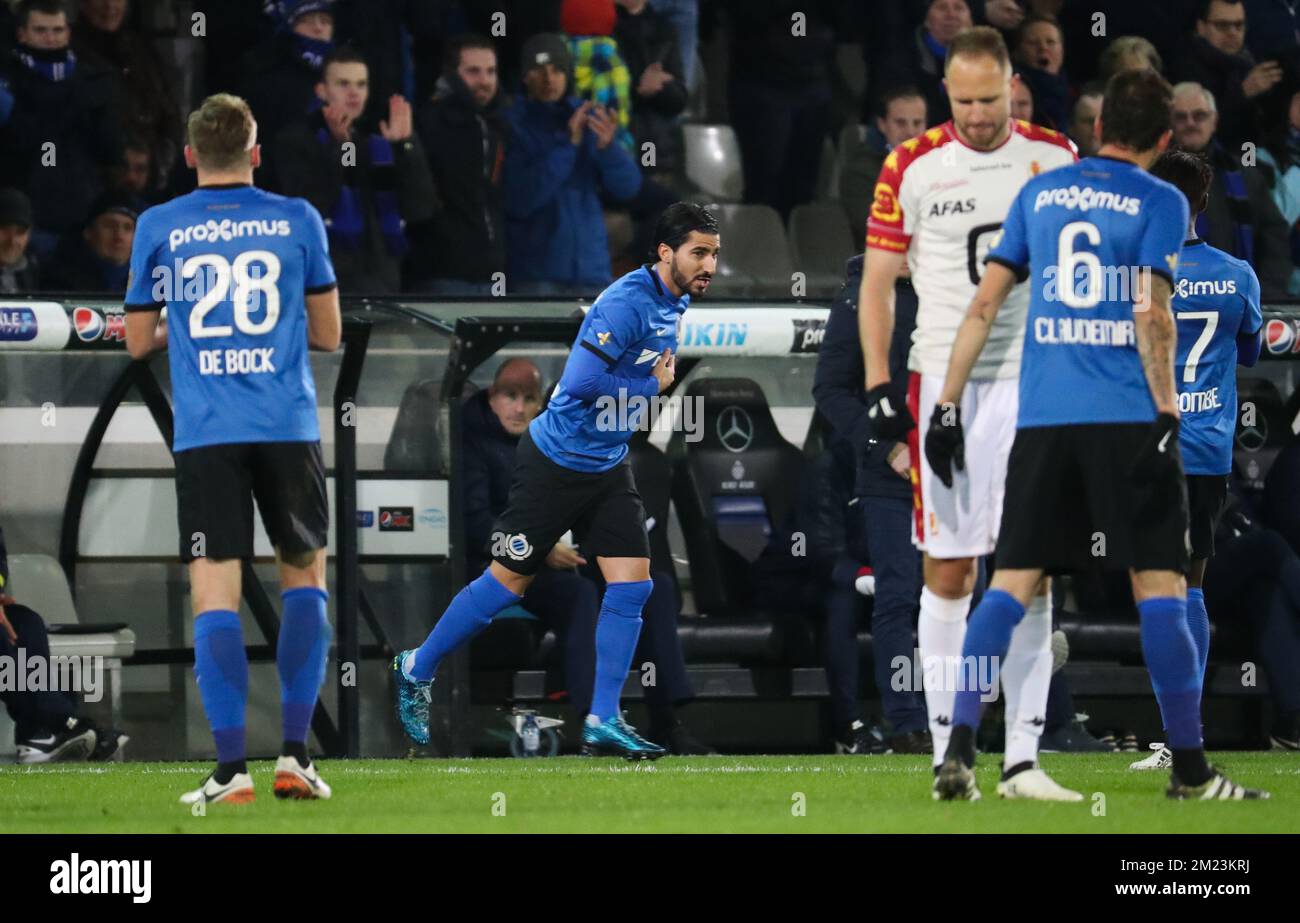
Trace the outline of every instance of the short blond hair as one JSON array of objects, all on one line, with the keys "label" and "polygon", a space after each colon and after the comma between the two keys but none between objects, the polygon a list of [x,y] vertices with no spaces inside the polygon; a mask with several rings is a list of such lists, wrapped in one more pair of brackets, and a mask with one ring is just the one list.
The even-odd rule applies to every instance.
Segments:
[{"label": "short blond hair", "polygon": [[237,168],[248,164],[248,153],[256,142],[256,123],[248,105],[242,98],[230,94],[220,93],[207,97],[198,109],[191,113],[187,122],[187,140],[199,165],[208,170],[227,170]]},{"label": "short blond hair", "polygon": [[975,57],[980,56],[990,56],[1004,72],[1010,70],[1010,56],[1002,35],[994,28],[987,26],[974,26],[961,31],[954,37],[947,50],[945,62],[945,73],[953,60],[959,56]]}]

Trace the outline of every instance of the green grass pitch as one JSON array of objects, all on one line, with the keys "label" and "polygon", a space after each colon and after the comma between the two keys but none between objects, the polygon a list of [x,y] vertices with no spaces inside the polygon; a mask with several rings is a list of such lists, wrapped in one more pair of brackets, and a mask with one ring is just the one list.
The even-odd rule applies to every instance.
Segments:
[{"label": "green grass pitch", "polygon": [[1082,804],[1003,802],[996,798],[996,756],[981,758],[980,781],[985,800],[976,804],[931,802],[927,757],[768,756],[668,758],[653,764],[573,757],[533,759],[321,761],[320,770],[335,792],[329,802],[278,802],[272,795],[272,763],[251,763],[258,801],[242,806],[213,805],[200,817],[175,801],[181,792],[198,784],[210,766],[196,763],[141,763],[0,767],[0,832],[60,833],[395,832],[406,833],[719,832],[842,833],[963,832],[1173,833],[1300,832],[1300,753],[1214,753],[1211,758],[1239,782],[1271,790],[1270,802],[1194,804],[1167,801],[1163,796],[1166,774],[1126,770],[1134,754],[1044,755],[1042,764],[1059,782],[1086,794]]}]

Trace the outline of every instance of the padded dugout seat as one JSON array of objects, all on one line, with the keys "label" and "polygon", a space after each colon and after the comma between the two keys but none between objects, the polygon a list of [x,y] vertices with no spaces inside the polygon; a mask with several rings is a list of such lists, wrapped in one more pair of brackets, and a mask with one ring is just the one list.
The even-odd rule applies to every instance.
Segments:
[{"label": "padded dugout seat", "polygon": [[443,471],[443,465],[438,428],[438,420],[442,382],[436,379],[427,379],[409,385],[403,394],[384,457],[384,468],[391,472],[416,472]]},{"label": "padded dugout seat", "polygon": [[[22,553],[9,555],[10,582],[5,587],[16,589],[20,600],[38,613],[47,625],[49,648],[52,657],[80,658],[101,657],[106,674],[111,723],[116,723],[121,714],[121,668],[124,660],[129,660],[135,654],[136,636],[132,629],[122,624],[103,624],[83,623],[79,617],[63,567],[50,555]],[[13,735],[7,728],[0,739],[0,748],[8,748]],[[123,759],[121,750],[115,759]]]},{"label": "padded dugout seat", "polygon": [[696,605],[701,615],[693,634],[682,638],[688,660],[764,663],[784,662],[791,647],[805,647],[807,628],[801,613],[772,611],[753,597],[749,570],[770,539],[775,523],[783,522],[797,491],[804,460],[801,451],[782,438],[762,390],[749,378],[699,379],[688,388],[686,399],[702,399],[704,411],[701,440],[687,443],[684,433],[673,433],[667,453],[673,468],[673,500],[684,534]]}]

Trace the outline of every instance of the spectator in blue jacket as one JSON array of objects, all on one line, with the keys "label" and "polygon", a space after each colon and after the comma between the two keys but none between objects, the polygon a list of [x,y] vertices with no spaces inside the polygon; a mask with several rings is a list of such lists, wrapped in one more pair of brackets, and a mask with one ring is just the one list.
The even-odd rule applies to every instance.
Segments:
[{"label": "spectator in blue jacket", "polygon": [[274,34],[245,54],[239,66],[240,79],[235,85],[238,92],[248,103],[258,124],[260,138],[269,143],[285,128],[318,106],[315,85],[321,81],[325,59],[335,48],[332,0],[287,0],[269,6],[269,10],[279,24]]},{"label": "spectator in blue jacket", "polygon": [[526,94],[509,110],[510,135],[505,164],[508,290],[525,293],[593,293],[611,282],[610,258],[601,202],[602,192],[609,201],[624,202],[636,196],[642,183],[639,168],[630,155],[614,141],[618,123],[604,108],[569,97],[571,58],[563,36],[545,33],[531,37],[524,46],[522,64]]},{"label": "spectator in blue jacket", "polygon": [[123,161],[117,84],[111,71],[94,60],[81,60],[69,47],[70,32],[64,4],[58,0],[25,0],[16,7],[17,45],[12,54],[0,59],[0,176],[5,184],[22,188],[30,198],[36,222],[31,247],[41,258],[49,255],[61,235],[81,229],[91,205],[104,188],[108,172]]}]

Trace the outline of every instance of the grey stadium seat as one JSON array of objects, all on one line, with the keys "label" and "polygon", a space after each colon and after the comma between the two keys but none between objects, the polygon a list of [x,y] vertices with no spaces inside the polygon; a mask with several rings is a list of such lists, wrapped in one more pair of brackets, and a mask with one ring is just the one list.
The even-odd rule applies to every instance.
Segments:
[{"label": "grey stadium seat", "polygon": [[791,293],[793,267],[784,229],[778,213],[769,206],[728,204],[711,207],[718,218],[722,249],[718,272],[709,294],[718,297],[772,297],[789,298]]},{"label": "grey stadium seat", "polygon": [[682,126],[686,175],[688,180],[714,201],[729,202],[739,201],[743,194],[743,178],[739,145],[733,129],[727,125],[686,124]]},{"label": "grey stadium seat", "polygon": [[842,207],[837,203],[820,202],[805,204],[795,207],[790,216],[789,231],[790,247],[794,263],[794,270],[805,273],[807,281],[807,294],[814,297],[832,297],[844,279],[844,263],[857,252],[852,233]]},{"label": "grey stadium seat", "polygon": [[833,141],[828,137],[823,140],[823,144],[819,160],[819,166],[815,192],[815,200],[821,202],[838,201],[840,197],[840,162],[836,147]]}]

